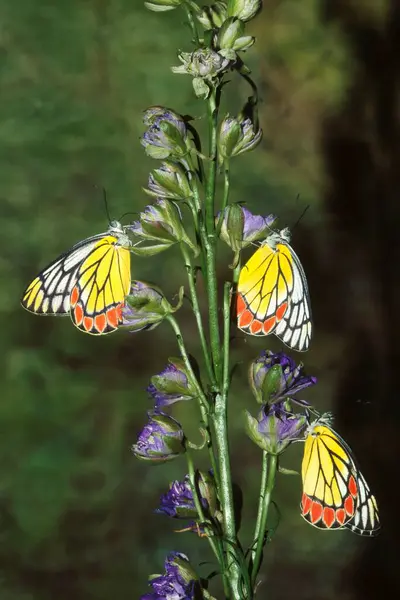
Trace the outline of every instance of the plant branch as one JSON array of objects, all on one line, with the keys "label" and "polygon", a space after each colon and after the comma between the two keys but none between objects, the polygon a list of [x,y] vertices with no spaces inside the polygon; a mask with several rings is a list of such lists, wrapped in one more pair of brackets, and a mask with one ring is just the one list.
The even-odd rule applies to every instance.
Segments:
[{"label": "plant branch", "polygon": [[193,312],[195,316],[199,335],[208,376],[212,385],[215,386],[216,382],[209,353],[208,346],[204,331],[202,319],[194,277],[194,271],[189,251],[187,247],[184,243],[180,244],[188,276],[188,280]]},{"label": "plant branch", "polygon": [[258,538],[256,544],[256,549],[252,568],[251,579],[254,587],[261,564],[263,550],[265,542],[265,536],[268,513],[275,481],[278,457],[275,455],[270,455],[267,457],[268,467],[267,465],[266,485],[260,499],[260,503],[262,506],[262,511],[258,533]]}]

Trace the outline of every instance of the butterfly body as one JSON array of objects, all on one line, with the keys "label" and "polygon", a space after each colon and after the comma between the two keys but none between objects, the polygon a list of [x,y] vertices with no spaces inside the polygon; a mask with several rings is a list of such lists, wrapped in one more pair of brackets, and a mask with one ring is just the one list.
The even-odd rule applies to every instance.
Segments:
[{"label": "butterfly body", "polygon": [[323,415],[309,425],[306,438],[302,466],[303,491],[301,506],[302,515],[309,523],[318,528],[327,530],[347,528],[360,535],[374,536],[379,532],[380,526],[377,504],[357,464],[350,448],[340,435],[332,429],[330,415]]},{"label": "butterfly body", "polygon": [[312,332],[311,312],[307,281],[300,261],[290,244],[290,230],[286,228],[278,232],[272,232],[246,263],[242,269],[239,276],[237,294],[237,307],[238,327],[243,331],[251,335],[261,336],[273,333],[287,345],[292,348],[299,351],[306,351],[310,343]]},{"label": "butterfly body", "polygon": [[95,335],[99,335],[115,331],[122,320],[121,312],[124,300],[129,291],[130,283],[130,254],[129,249],[131,242],[122,225],[116,221],[112,221],[107,232],[95,235],[76,244],[45,268],[31,283],[24,292],[21,303],[24,308],[31,312],[41,315],[70,316],[74,324],[83,331]]}]

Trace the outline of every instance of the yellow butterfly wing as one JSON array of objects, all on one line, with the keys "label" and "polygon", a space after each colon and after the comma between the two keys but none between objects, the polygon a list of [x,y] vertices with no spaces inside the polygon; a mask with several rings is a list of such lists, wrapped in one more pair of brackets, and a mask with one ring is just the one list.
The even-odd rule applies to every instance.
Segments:
[{"label": "yellow butterfly wing", "polygon": [[311,311],[307,283],[303,268],[296,254],[289,244],[286,230],[268,237],[265,243],[256,250],[242,269],[239,276],[237,294],[237,309],[238,327],[246,333],[253,335],[266,335],[273,333],[291,348],[300,351],[306,351],[310,343],[312,332]]},{"label": "yellow butterfly wing", "polygon": [[357,465],[350,449],[346,443],[329,425],[329,421],[322,416],[309,427],[309,431],[305,444],[302,468],[303,491],[301,506],[301,514],[308,522],[316,527],[327,530],[338,529],[345,527],[360,535],[374,536],[379,532],[380,526],[377,503]]},{"label": "yellow butterfly wing", "polygon": [[109,333],[117,329],[122,322],[122,310],[125,298],[129,292],[131,280],[130,269],[130,252],[125,248],[117,245],[114,236],[107,236],[99,241],[81,265],[78,271],[76,281],[70,295],[71,317],[74,324],[84,332],[96,335]]},{"label": "yellow butterfly wing", "polygon": [[131,244],[122,227],[118,222],[112,222],[108,232],[93,236],[77,244],[46,267],[26,288],[21,301],[22,306],[29,311],[41,315],[70,316],[76,326],[87,333],[98,335],[114,331],[122,321],[121,312],[125,296],[129,293],[130,279],[130,254],[128,248]]}]

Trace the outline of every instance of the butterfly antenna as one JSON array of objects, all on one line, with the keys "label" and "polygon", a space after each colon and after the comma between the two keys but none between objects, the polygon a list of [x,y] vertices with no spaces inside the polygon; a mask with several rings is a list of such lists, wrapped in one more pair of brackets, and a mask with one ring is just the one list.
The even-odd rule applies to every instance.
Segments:
[{"label": "butterfly antenna", "polygon": [[121,222],[122,222],[122,220],[125,216],[129,215],[133,215],[137,216],[141,213],[137,212],[129,211],[131,212],[127,212],[123,214],[122,214],[118,220]]},{"label": "butterfly antenna", "polygon": [[105,206],[106,214],[110,225],[112,220],[110,215],[107,200],[107,196],[105,188],[104,187],[102,188],[103,192],[103,198]]},{"label": "butterfly antenna", "polygon": [[[293,231],[298,225],[310,207],[310,205],[307,205],[295,223],[291,228],[291,231]],[[296,198],[296,202],[299,199],[300,195],[298,194]]]}]

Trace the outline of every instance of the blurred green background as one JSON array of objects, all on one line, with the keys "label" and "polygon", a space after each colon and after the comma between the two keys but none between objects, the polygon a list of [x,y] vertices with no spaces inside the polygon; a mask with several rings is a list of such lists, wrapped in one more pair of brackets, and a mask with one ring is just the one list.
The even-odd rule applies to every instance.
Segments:
[{"label": "blurred green background", "polygon": [[[157,15],[145,10],[140,0],[74,0],[54,3],[49,0],[1,0],[0,5],[0,181],[2,236],[0,297],[2,364],[0,413],[1,443],[0,510],[0,600],[86,600],[133,599],[146,591],[148,574],[161,571],[164,557],[171,549],[186,552],[195,564],[212,560],[205,541],[190,533],[172,533],[180,524],[153,513],[169,481],[187,472],[183,460],[164,467],[150,467],[135,460],[129,451],[151,405],[145,390],[151,375],[159,372],[177,351],[173,334],[165,324],[153,331],[131,335],[122,332],[99,340],[78,331],[68,319],[40,318],[26,313],[18,304],[23,289],[42,267],[79,240],[107,229],[101,189],[106,188],[111,217],[142,209],[149,200],[141,190],[156,163],[145,157],[140,141],[143,109],[158,103],[197,118],[195,126],[204,127],[205,104],[194,99],[189,78],[171,74],[178,50],[190,51],[189,34],[180,11]],[[398,401],[396,397],[399,353],[398,205],[400,141],[398,112],[400,15],[398,3],[387,0],[270,0],[248,29],[258,42],[244,57],[259,85],[264,140],[258,150],[233,162],[232,200],[244,200],[253,212],[278,214],[281,226],[293,226],[307,205],[309,210],[295,229],[293,242],[308,275],[315,321],[315,337],[310,351],[303,357],[308,373],[318,376],[318,386],[304,394],[320,410],[331,408],[337,412],[337,428],[350,443],[381,506],[384,533],[375,540],[361,539],[347,531],[323,533],[307,525],[299,516],[300,478],[279,476],[275,496],[281,515],[280,525],[266,551],[259,598],[282,599],[382,598],[382,587],[398,593],[396,547],[399,523],[389,515],[395,504],[394,487],[387,479],[398,473]],[[247,386],[246,366],[263,348],[280,349],[276,339],[250,339],[238,334],[233,342],[233,360],[238,361],[230,401],[232,460],[235,481],[242,487],[244,497],[242,543],[250,545],[259,483],[260,453],[242,433],[241,408],[257,409]],[[154,258],[132,259],[133,277],[155,281],[171,299],[186,278],[178,252],[173,249]],[[235,76],[225,92],[224,110],[239,111],[250,92]],[[191,353],[198,352],[194,322],[187,306],[178,313]],[[195,408],[185,405],[173,411],[197,440]],[[284,457],[284,467],[299,469],[302,449],[296,445]],[[223,250],[219,269],[221,283],[228,274],[229,255]],[[204,576],[213,569],[210,562],[199,568]]]}]

